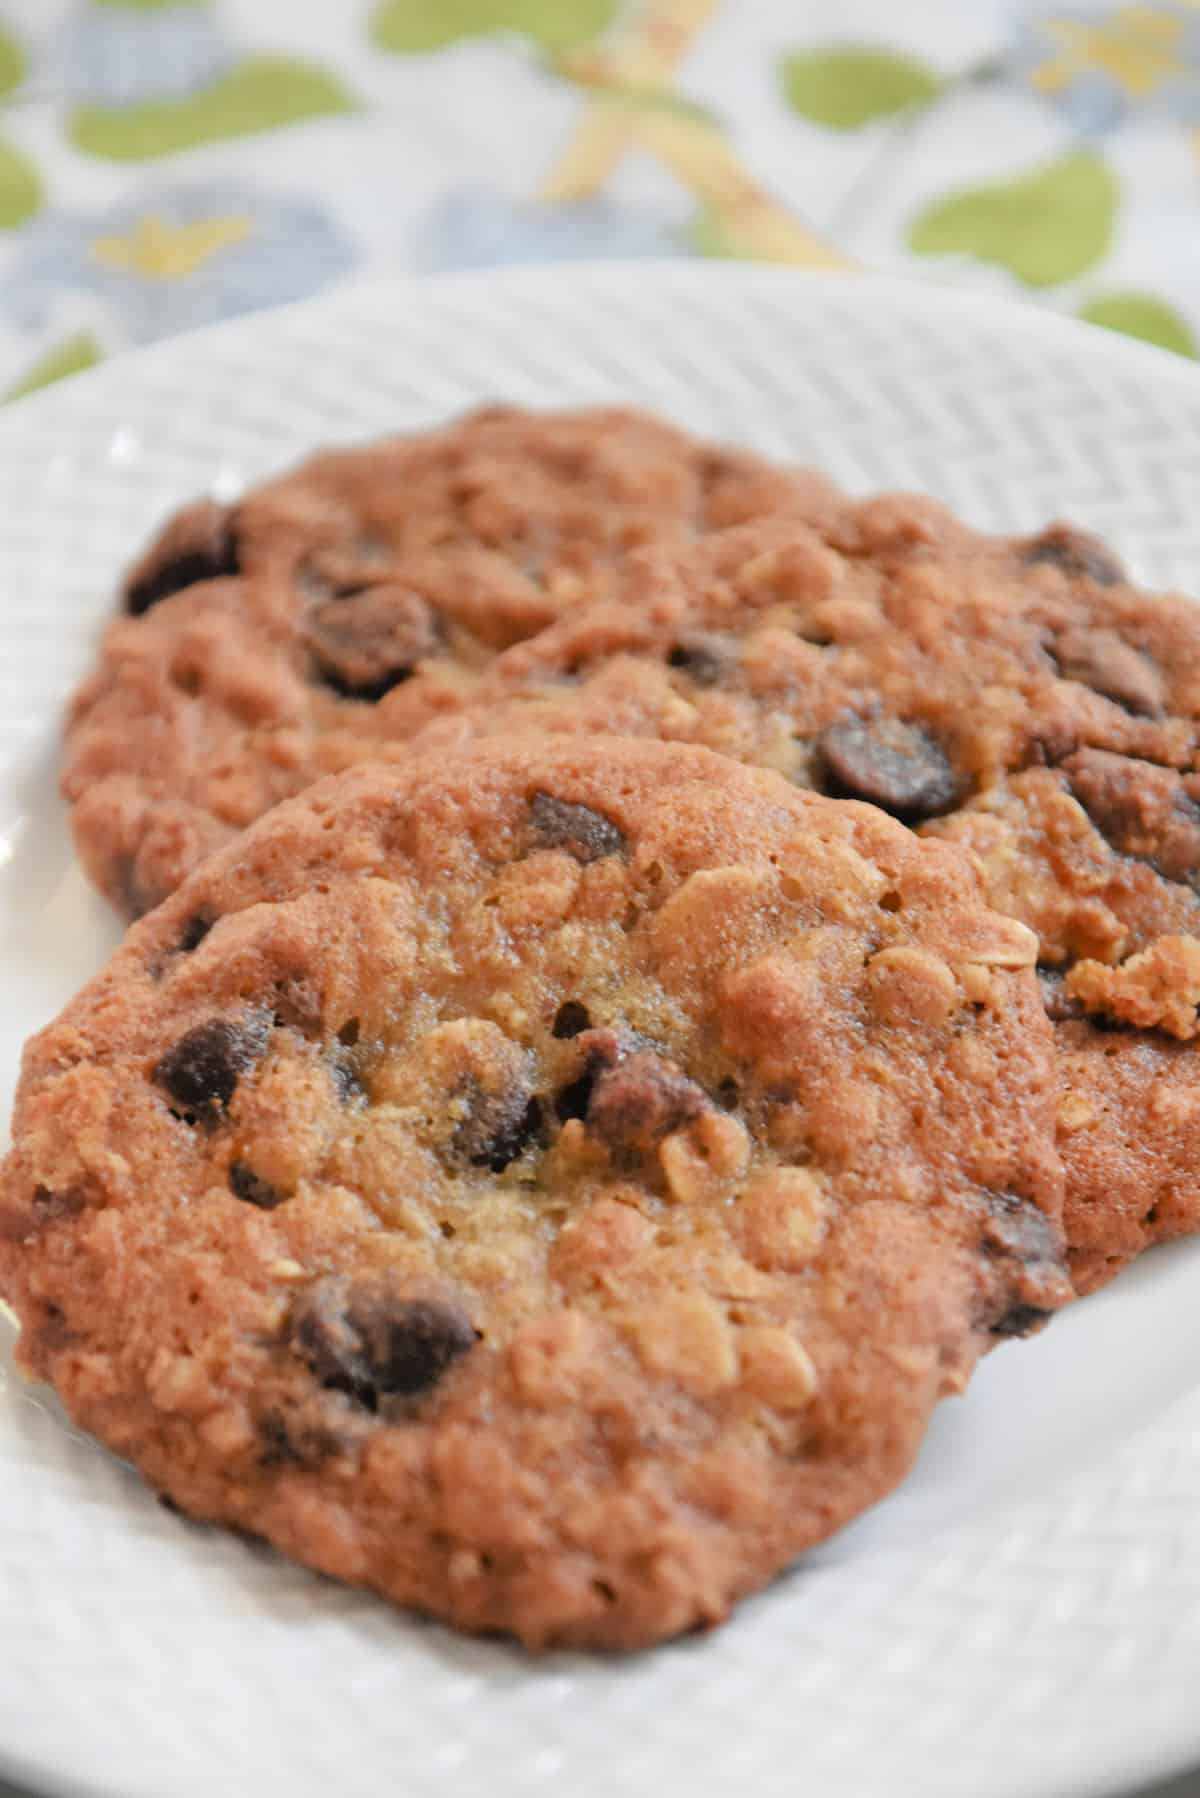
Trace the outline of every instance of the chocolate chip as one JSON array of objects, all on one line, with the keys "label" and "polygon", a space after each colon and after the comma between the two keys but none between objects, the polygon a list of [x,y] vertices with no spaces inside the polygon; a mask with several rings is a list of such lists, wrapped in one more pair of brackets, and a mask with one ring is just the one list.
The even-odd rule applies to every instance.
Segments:
[{"label": "chocolate chip", "polygon": [[152,909],[162,895],[147,894],[138,875],[135,861],[131,857],[122,856],[114,858],[112,865],[112,882],[118,907],[127,920],[136,921]]},{"label": "chocolate chip", "polygon": [[624,1055],[641,1046],[645,1039],[631,1032],[621,1032],[605,1028],[586,1028],[573,1038],[580,1060],[580,1073],[560,1089],[555,1099],[554,1110],[560,1124],[575,1119],[586,1119],[597,1079],[604,1070],[614,1067]]},{"label": "chocolate chip", "polygon": [[1065,1248],[1059,1230],[1034,1202],[1011,1192],[984,1193],[980,1247],[1003,1274],[1006,1291],[993,1295],[989,1315],[980,1320],[991,1333],[998,1336],[1024,1335],[1044,1321],[1071,1291],[1064,1260]]},{"label": "chocolate chip", "polygon": [[237,1023],[221,1017],[213,1018],[187,1032],[157,1063],[153,1076],[180,1108],[178,1113],[189,1123],[215,1121],[234,1095],[239,1079],[265,1051],[269,1030],[266,1018],[259,1014]]},{"label": "chocolate chip", "polygon": [[233,1162],[229,1171],[229,1186],[236,1197],[263,1210],[272,1210],[282,1203],[286,1195],[281,1193],[272,1185],[260,1177],[245,1163]]},{"label": "chocolate chip", "polygon": [[1084,748],[1061,764],[1071,792],[1104,838],[1118,852],[1143,860],[1166,878],[1200,887],[1200,808],[1175,770],[1105,751]]},{"label": "chocolate chip", "polygon": [[400,1297],[379,1281],[354,1286],[345,1277],[331,1276],[319,1281],[295,1303],[290,1323],[290,1339],[323,1387],[344,1393],[373,1412],[383,1396],[412,1396],[431,1388],[455,1360],[468,1352],[479,1337],[467,1317],[458,1307],[438,1300]]},{"label": "chocolate chip", "polygon": [[279,1409],[270,1409],[258,1421],[263,1466],[296,1466],[313,1469],[343,1450],[344,1444],[332,1431],[301,1422],[298,1418],[287,1416]]},{"label": "chocolate chip", "polygon": [[997,1320],[990,1325],[990,1331],[994,1336],[1010,1338],[1027,1336],[1048,1320],[1052,1313],[1039,1307],[1023,1304],[1018,1304],[1011,1307]]},{"label": "chocolate chip", "polygon": [[730,656],[728,650],[717,638],[696,636],[681,640],[671,649],[667,657],[668,665],[687,674],[696,685],[710,688],[721,680],[730,666]]},{"label": "chocolate chip", "polygon": [[27,1332],[36,1335],[36,1346],[31,1352],[31,1361],[38,1354],[54,1354],[71,1345],[75,1341],[76,1332],[68,1323],[63,1308],[53,1301],[46,1301],[39,1306],[40,1315],[31,1331],[28,1323],[25,1327]]},{"label": "chocolate chip", "polygon": [[170,595],[201,582],[237,575],[241,571],[232,512],[210,500],[197,502],[176,516],[127,578],[124,595],[126,611],[138,617]]},{"label": "chocolate chip", "polygon": [[1065,975],[1062,970],[1046,968],[1039,965],[1037,972],[1042,1001],[1050,1021],[1058,1023],[1073,1021],[1085,1015],[1082,1006],[1065,989]]},{"label": "chocolate chip", "polygon": [[1057,1265],[1061,1259],[1062,1247],[1057,1229],[1036,1204],[1011,1193],[986,1194],[982,1242],[989,1253],[1013,1256],[1027,1267],[1042,1263]]},{"label": "chocolate chip", "polygon": [[562,800],[539,790],[530,801],[530,819],[535,842],[540,848],[562,848],[584,864],[624,852],[626,845],[624,834],[609,818],[587,806]]},{"label": "chocolate chip", "polygon": [[561,1124],[573,1119],[582,1120],[586,1118],[599,1071],[596,1067],[586,1066],[582,1074],[561,1088],[555,1099],[555,1113]]},{"label": "chocolate chip", "polygon": [[410,589],[396,583],[383,583],[363,588],[348,597],[330,600],[310,613],[304,632],[320,680],[342,696],[374,703],[413,674],[420,661],[437,651],[439,639],[434,617],[424,600]]},{"label": "chocolate chip", "polygon": [[190,953],[200,946],[212,929],[215,921],[201,914],[196,914],[183,928],[177,946],[177,953]]},{"label": "chocolate chip", "polygon": [[827,791],[833,796],[860,799],[876,805],[905,822],[913,822],[950,810],[958,796],[958,783],[945,751],[918,727],[892,718],[870,720],[848,719],[827,728],[818,740],[817,751]]},{"label": "chocolate chip", "polygon": [[654,1052],[639,1050],[598,1073],[586,1109],[587,1130],[620,1156],[635,1156],[651,1152],[661,1140],[707,1109],[709,1102],[703,1090],[670,1061]]},{"label": "chocolate chip", "polygon": [[61,1191],[39,1186],[34,1191],[30,1208],[17,1204],[10,1209],[0,1205],[0,1240],[26,1242],[35,1234],[56,1224],[77,1217],[86,1206],[87,1198],[83,1188],[73,1185]]},{"label": "chocolate chip", "polygon": [[453,1150],[475,1166],[486,1167],[494,1173],[500,1173],[540,1137],[542,1123],[541,1102],[521,1086],[497,1093],[485,1093],[475,1082],[469,1087],[468,1113],[456,1130],[452,1142]]},{"label": "chocolate chip", "polygon": [[339,1102],[345,1105],[366,1101],[370,1096],[362,1073],[352,1058],[343,1052],[329,1058],[328,1067]]},{"label": "chocolate chip", "polygon": [[586,1008],[582,1003],[573,1000],[564,1002],[557,1011],[552,1028],[552,1034],[558,1040],[575,1038],[590,1027],[590,1017]]},{"label": "chocolate chip", "polygon": [[62,1190],[54,1190],[38,1185],[33,1194],[33,1207],[39,1224],[46,1224],[78,1216],[85,1209],[86,1199],[83,1189],[75,1185]]},{"label": "chocolate chip", "polygon": [[1071,577],[1089,579],[1102,586],[1112,586],[1125,580],[1125,570],[1113,552],[1097,537],[1064,523],[1057,523],[1017,546],[1020,559],[1028,566],[1045,565],[1058,568]]},{"label": "chocolate chip", "polygon": [[1162,716],[1165,698],[1162,676],[1148,657],[1126,642],[1115,631],[1075,629],[1062,633],[1054,644],[1053,656],[1062,677],[1081,683],[1135,715],[1153,717]]}]

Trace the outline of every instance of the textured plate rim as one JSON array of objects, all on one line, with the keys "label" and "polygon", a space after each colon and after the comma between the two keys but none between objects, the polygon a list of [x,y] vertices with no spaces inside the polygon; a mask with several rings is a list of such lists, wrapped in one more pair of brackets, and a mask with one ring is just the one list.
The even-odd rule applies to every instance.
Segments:
[{"label": "textured plate rim", "polygon": [[[795,293],[799,303],[814,290],[881,314],[916,304],[953,322],[1062,346],[1115,372],[1162,381],[1166,374],[1200,404],[1200,371],[1166,352],[1024,304],[900,276],[774,269],[747,265],[704,266],[668,261],[606,262],[474,272],[436,277],[400,277],[346,285],[332,294],[190,332],[118,358],[72,379],[66,386],[22,398],[0,420],[0,442],[18,441],[33,412],[67,429],[73,413],[94,411],[96,396],[112,389],[114,416],[119,416],[123,396],[166,366],[184,368],[220,349],[278,333],[284,340],[293,329],[352,315],[356,308],[379,309],[393,296],[400,307],[472,302],[482,293],[514,302],[631,281],[685,294],[723,288],[732,292]],[[1092,1766],[1045,1788],[1038,1798],[1101,1798],[1130,1784],[1176,1772],[1200,1755],[1200,1717],[1155,1747],[1140,1744],[1102,1769]],[[1169,1446],[1200,1429],[1200,1374],[1196,1386],[1138,1432],[1125,1488],[1131,1506],[1140,1498],[1134,1463],[1169,1459]],[[74,1798],[107,1798],[116,1791],[103,1782],[92,1785],[18,1757],[10,1762],[12,1778],[46,1782],[46,1790],[70,1791]],[[1189,1678],[1186,1665],[1175,1669],[1181,1682]]]}]

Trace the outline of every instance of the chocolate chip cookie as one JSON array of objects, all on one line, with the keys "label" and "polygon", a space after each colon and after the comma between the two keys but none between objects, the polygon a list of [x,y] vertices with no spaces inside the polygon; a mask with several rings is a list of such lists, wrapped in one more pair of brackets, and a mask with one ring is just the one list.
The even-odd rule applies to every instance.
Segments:
[{"label": "chocolate chip cookie", "polygon": [[309,1564],[474,1630],[513,1631],[525,1641],[632,1647],[721,1619],[733,1602],[891,1487],[911,1464],[932,1407],[997,1339],[1026,1333],[1070,1295],[1062,1258],[1050,1030],[1037,990],[1033,933],[985,907],[976,870],[956,847],[920,840],[874,808],[829,800],[697,748],[649,742],[533,740],[349,771],[286,803],[204,864],[128,936],[107,970],[28,1048],[0,1196],[0,1284],[20,1315],[24,1367],[54,1384],[73,1416],[191,1514],[256,1532]]},{"label": "chocolate chip cookie", "polygon": [[780,770],[799,785],[871,802],[912,826],[968,846],[986,870],[989,902],[1037,930],[1045,989],[1064,1055],[1063,1150],[1067,1168],[1066,1227],[1081,1291],[1099,1283],[1150,1242],[1200,1225],[1200,612],[1191,600],[1138,592],[1102,544],[1062,524],[1020,541],[983,538],[929,500],[885,495],[804,526],[777,516],[718,533],[682,553],[635,558],[622,604],[588,607],[500,659],[463,718],[428,729],[425,744],[534,727],[553,732],[608,730],[686,740]]},{"label": "chocolate chip cookie", "polygon": [[835,497],[820,478],[773,470],[753,456],[698,442],[658,420],[620,409],[543,417],[494,406],[440,431],[323,455],[228,507],[202,500],[173,519],[127,577],[122,615],[105,638],[98,668],[77,696],[70,715],[64,784],[79,852],[89,875],[125,915],[137,916],[174,887],[193,864],[275,803],[321,775],[399,746],[424,722],[459,703],[494,656],[585,600],[602,596],[629,554],[641,545],[680,542],[782,505],[817,513]]}]

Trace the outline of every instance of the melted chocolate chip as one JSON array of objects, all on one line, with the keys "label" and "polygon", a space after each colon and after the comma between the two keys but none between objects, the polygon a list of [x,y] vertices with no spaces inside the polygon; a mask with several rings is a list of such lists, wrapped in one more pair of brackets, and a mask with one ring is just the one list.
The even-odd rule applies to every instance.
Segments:
[{"label": "melted chocolate chip", "polygon": [[318,1467],[331,1457],[341,1452],[344,1446],[342,1440],[329,1430],[303,1423],[277,1409],[270,1409],[258,1421],[263,1466],[297,1466],[312,1469]]},{"label": "melted chocolate chip", "polygon": [[661,1140],[709,1108],[708,1096],[673,1063],[652,1051],[639,1050],[598,1073],[587,1105],[586,1129],[620,1156],[635,1156],[651,1152]]},{"label": "melted chocolate chip", "polygon": [[240,572],[237,541],[231,512],[212,501],[202,501],[186,509],[170,522],[154,546],[130,574],[125,585],[125,604],[127,611],[138,617],[168,596],[201,582],[234,576]]},{"label": "melted chocolate chip", "polygon": [[1020,559],[1028,566],[1044,565],[1056,567],[1071,577],[1089,579],[1102,586],[1112,586],[1125,580],[1125,569],[1110,549],[1096,537],[1062,522],[1051,526],[1019,546]]},{"label": "melted chocolate chip", "polygon": [[1084,748],[1061,764],[1071,792],[1105,839],[1117,852],[1144,860],[1165,878],[1200,886],[1200,808],[1175,770],[1105,751]]},{"label": "melted chocolate chip", "polygon": [[541,1102],[521,1084],[499,1093],[486,1093],[474,1082],[468,1090],[468,1113],[455,1131],[452,1143],[453,1150],[475,1166],[486,1167],[499,1174],[540,1136],[542,1124]]},{"label": "melted chocolate chip", "polygon": [[685,673],[697,686],[708,687],[716,685],[723,677],[730,665],[730,656],[726,647],[716,638],[696,636],[681,640],[671,649],[667,657],[668,665]]},{"label": "melted chocolate chip", "polygon": [[421,596],[398,584],[384,583],[359,589],[348,597],[331,600],[315,609],[309,616],[304,633],[319,678],[341,696],[374,703],[413,674],[420,661],[437,651],[438,634],[433,614]]},{"label": "melted chocolate chip", "polygon": [[245,1163],[233,1162],[229,1171],[229,1186],[236,1197],[263,1210],[273,1210],[283,1202],[286,1196],[260,1177]]},{"label": "melted chocolate chip", "polygon": [[504,1124],[471,1158],[472,1165],[487,1166],[492,1173],[500,1173],[523,1154],[528,1147],[540,1140],[542,1134],[543,1116],[541,1103],[537,1097],[532,1097],[519,1116]]},{"label": "melted chocolate chip", "polygon": [[552,1033],[556,1039],[573,1039],[589,1028],[591,1020],[588,1011],[582,1003],[571,1000],[560,1006],[553,1022]]},{"label": "melted chocolate chip", "polygon": [[214,1122],[232,1098],[240,1078],[265,1050],[270,1028],[262,1014],[236,1022],[217,1016],[187,1032],[156,1064],[153,1079],[169,1093],[185,1122]]},{"label": "melted chocolate chip", "polygon": [[951,809],[958,796],[958,783],[945,751],[918,727],[892,718],[870,720],[848,719],[827,728],[818,740],[817,749],[827,791],[833,796],[854,798],[875,804],[904,822],[912,823]]},{"label": "melted chocolate chip", "polygon": [[994,1336],[1010,1338],[1027,1336],[1048,1320],[1053,1313],[1032,1305],[1018,1304],[1011,1307],[997,1320],[991,1324],[990,1331]]},{"label": "melted chocolate chip", "polygon": [[344,1393],[372,1412],[377,1410],[381,1399],[390,1395],[412,1396],[430,1389],[451,1365],[472,1348],[479,1337],[466,1315],[456,1306],[438,1300],[401,1297],[379,1282],[354,1286],[345,1278],[333,1276],[318,1281],[293,1307],[289,1338],[324,1388]]},{"label": "melted chocolate chip", "polygon": [[191,953],[201,944],[212,930],[215,921],[201,914],[196,914],[183,928],[177,946],[177,953]]},{"label": "melted chocolate chip", "polygon": [[1135,715],[1153,717],[1162,716],[1165,696],[1161,675],[1150,659],[1112,631],[1075,629],[1061,633],[1054,646],[1053,656],[1062,677],[1081,683]]},{"label": "melted chocolate chip", "polygon": [[622,832],[609,818],[587,806],[562,800],[539,790],[530,801],[530,820],[535,843],[542,848],[562,848],[583,864],[625,852],[626,840]]}]

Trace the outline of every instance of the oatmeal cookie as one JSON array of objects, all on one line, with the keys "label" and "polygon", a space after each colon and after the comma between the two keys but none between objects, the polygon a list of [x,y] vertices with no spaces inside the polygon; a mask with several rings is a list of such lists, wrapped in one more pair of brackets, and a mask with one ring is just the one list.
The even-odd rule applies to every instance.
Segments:
[{"label": "oatmeal cookie", "polygon": [[933,1406],[998,1338],[1023,1335],[1069,1297],[1059,1219],[1051,1031],[1036,987],[1033,933],[987,908],[969,858],[950,844],[922,841],[874,808],[828,800],[700,749],[650,742],[531,740],[349,771],[286,803],[204,864],[126,939],[107,970],[28,1048],[0,1196],[0,1285],[20,1316],[23,1366],[54,1384],[72,1415],[190,1514],[257,1532],[302,1561],[473,1630],[513,1631],[526,1642],[633,1647],[721,1619],[734,1602],[894,1485],[911,1463]]},{"label": "oatmeal cookie", "polygon": [[871,802],[919,830],[964,844],[986,869],[989,902],[1037,930],[1043,973],[1070,1074],[1062,1147],[1067,1171],[1066,1223],[1081,1290],[1093,1287],[1150,1242],[1200,1226],[1200,770],[1200,611],[1190,599],[1139,592],[1102,544],[1062,524],[1019,541],[981,537],[930,500],[889,495],[833,512],[811,528],[777,516],[718,533],[682,553],[634,558],[621,602],[586,608],[500,658],[461,718],[427,727],[424,746],[533,728],[556,733],[605,730],[691,741],[780,771],[802,786]]},{"label": "oatmeal cookie", "polygon": [[621,409],[545,416],[494,406],[437,432],[322,454],[229,507],[202,500],[173,519],[127,577],[122,616],[107,633],[96,669],[70,711],[64,781],[79,852],[90,877],[126,916],[137,916],[169,892],[198,860],[278,801],[322,775],[377,754],[395,754],[418,726],[460,702],[495,655],[588,599],[602,597],[625,561],[640,545],[677,543],[781,505],[816,514],[836,498],[821,478],[775,471],[752,456],[697,442],[659,420]]}]

